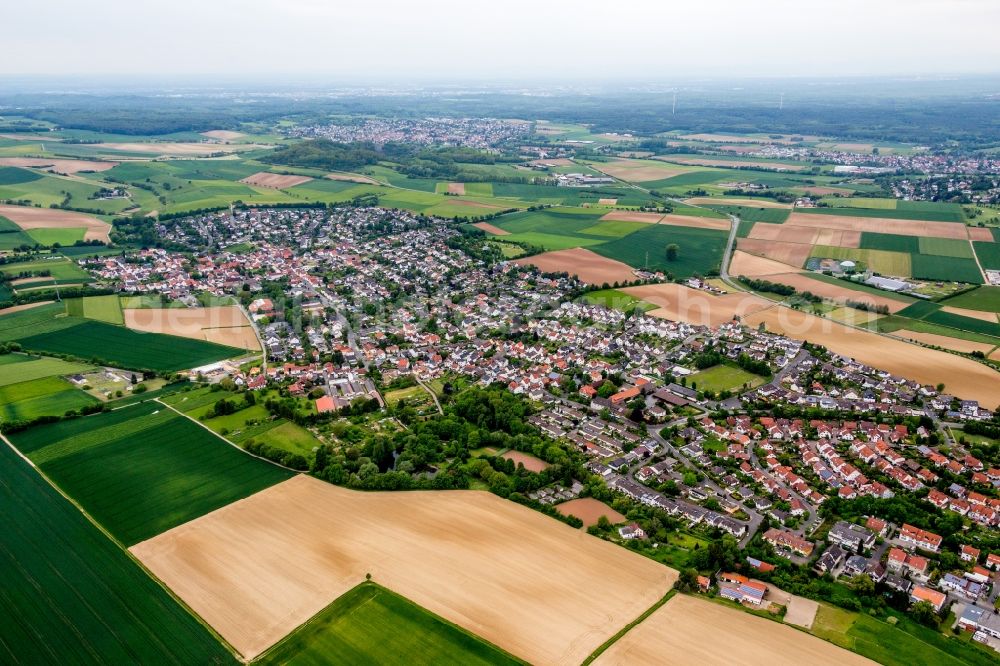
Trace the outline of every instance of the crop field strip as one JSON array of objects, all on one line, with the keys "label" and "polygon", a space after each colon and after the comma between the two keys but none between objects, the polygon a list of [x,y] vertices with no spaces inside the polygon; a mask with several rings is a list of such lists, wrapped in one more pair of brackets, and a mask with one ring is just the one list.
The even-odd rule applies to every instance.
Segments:
[{"label": "crop field strip", "polygon": [[0,607],[18,610],[0,622],[0,661],[9,664],[55,663],[66,664],[134,663],[190,664],[195,663],[236,664],[234,657],[215,636],[140,567],[125,551],[115,544],[4,443],[0,442],[0,463],[5,471],[0,477],[0,569],[4,572],[0,593]]},{"label": "crop field strip", "polygon": [[147,402],[124,409],[38,427],[11,436],[13,443],[114,536],[129,546],[291,477],[286,470],[244,454],[206,429],[156,402]]},{"label": "crop field strip", "polygon": [[99,400],[77,388],[61,377],[50,376],[41,378],[0,386],[0,421],[12,422],[17,421],[28,421],[41,416],[61,416],[68,411],[96,404]]},{"label": "crop field strip", "polygon": [[260,665],[337,663],[348,664],[436,664],[447,663],[471,666],[492,664],[513,665],[526,663],[387,589],[371,583],[364,583],[349,591],[252,663]]}]

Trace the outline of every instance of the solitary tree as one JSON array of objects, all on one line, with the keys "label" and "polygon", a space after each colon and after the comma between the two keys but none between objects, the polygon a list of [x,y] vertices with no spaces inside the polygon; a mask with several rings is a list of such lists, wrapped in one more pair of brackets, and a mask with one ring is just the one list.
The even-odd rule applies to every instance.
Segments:
[{"label": "solitary tree", "polygon": [[679,251],[679,246],[675,243],[671,243],[666,246],[666,259],[672,262],[677,260]]}]

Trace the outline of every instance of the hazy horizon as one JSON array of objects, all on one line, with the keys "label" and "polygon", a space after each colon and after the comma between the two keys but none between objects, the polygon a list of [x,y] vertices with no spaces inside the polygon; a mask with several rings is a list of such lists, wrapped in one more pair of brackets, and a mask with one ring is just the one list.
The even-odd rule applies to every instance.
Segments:
[{"label": "hazy horizon", "polygon": [[152,5],[115,0],[86,3],[51,0],[33,4],[22,3],[4,9],[8,51],[21,55],[0,61],[0,77],[141,77],[185,80],[254,79],[270,83],[327,80],[347,85],[361,81],[489,82],[578,81],[627,82],[693,79],[866,77],[871,76],[936,77],[1000,74],[1000,41],[994,37],[1000,22],[1000,3],[984,0],[909,0],[820,2],[711,0],[678,6],[634,0],[612,5],[591,0],[538,3],[515,0],[487,8],[449,0],[421,3],[388,0],[375,8],[365,5],[337,6],[317,0],[263,0],[195,2],[188,0]]}]

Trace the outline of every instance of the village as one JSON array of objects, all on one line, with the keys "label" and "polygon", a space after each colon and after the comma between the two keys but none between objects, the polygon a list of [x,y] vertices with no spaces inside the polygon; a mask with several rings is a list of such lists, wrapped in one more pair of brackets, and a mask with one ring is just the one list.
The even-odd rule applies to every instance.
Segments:
[{"label": "village", "polygon": [[[193,371],[210,382],[228,378],[245,390],[279,388],[293,396],[310,396],[318,413],[338,412],[363,399],[386,406],[384,386],[405,384],[422,387],[459,378],[483,386],[500,385],[535,405],[530,422],[546,436],[585,455],[588,470],[629,502],[659,511],[703,534],[729,534],[741,548],[770,548],[775,557],[832,579],[854,580],[860,576],[944,615],[951,607],[959,626],[990,642],[1000,638],[1000,623],[993,611],[999,589],[1000,549],[973,545],[996,544],[1000,513],[1000,465],[981,459],[955,437],[953,428],[994,416],[978,404],[838,356],[826,350],[730,321],[711,328],[590,304],[578,298],[587,286],[567,275],[545,275],[495,256],[478,238],[445,221],[404,212],[364,207],[336,209],[251,209],[209,214],[159,223],[159,234],[171,243],[188,246],[194,254],[155,249],[79,261],[106,286],[132,294],[160,294],[171,301],[195,305],[199,294],[235,298],[253,321],[263,343],[266,363],[237,367],[223,363]],[[957,529],[943,535],[887,516],[853,511],[856,502],[904,498],[932,505],[926,515]],[[760,379],[736,391],[698,390],[699,370],[708,363],[752,368]],[[768,584],[722,570],[716,581],[698,582],[726,597],[755,606],[763,601]],[[541,490],[532,498],[549,505],[578,497],[581,487],[572,483]],[[650,540],[638,523],[617,527],[619,541]],[[775,563],[752,557],[761,573]]]}]

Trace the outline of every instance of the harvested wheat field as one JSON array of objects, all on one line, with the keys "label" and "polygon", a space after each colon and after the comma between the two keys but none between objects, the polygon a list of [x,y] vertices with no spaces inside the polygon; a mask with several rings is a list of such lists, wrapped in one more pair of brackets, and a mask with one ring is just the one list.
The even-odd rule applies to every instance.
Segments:
[{"label": "harvested wheat field", "polygon": [[374,581],[531,663],[580,664],[592,651],[665,594],[677,577],[676,571],[487,492],[467,491],[359,492],[337,487],[306,475],[300,475],[130,548],[133,554],[247,659],[255,657],[371,574]]},{"label": "harvested wheat field", "polygon": [[730,231],[732,227],[731,221],[727,219],[712,218],[674,214],[666,214],[659,222],[659,224],[726,231]]},{"label": "harvested wheat field", "polygon": [[530,161],[529,164],[539,166],[543,165],[560,166],[573,166],[574,162],[570,159],[566,158],[551,158],[547,159],[543,158]]},{"label": "harvested wheat field", "polygon": [[350,182],[355,182],[361,184],[381,185],[382,183],[368,176],[351,173],[331,172],[324,177],[331,180]]},{"label": "harvested wheat field", "polygon": [[255,144],[238,144],[234,145],[209,142],[136,142],[126,143],[104,143],[92,144],[91,147],[107,151],[137,153],[146,153],[162,155],[183,156],[204,156],[221,152],[230,152],[266,148],[267,146]]},{"label": "harvested wheat field", "polygon": [[842,188],[823,186],[804,186],[800,187],[790,188],[796,192],[800,191],[804,193],[819,196],[840,196],[838,195],[849,196],[852,192],[852,190]]},{"label": "harvested wheat field", "polygon": [[994,242],[994,238],[992,234],[991,229],[983,227],[968,227],[967,230],[969,238],[974,241],[989,242]]},{"label": "harvested wheat field", "polygon": [[214,307],[196,308],[123,309],[126,327],[143,332],[160,333],[195,339],[206,340],[241,348],[256,350],[260,349],[259,343],[248,320],[238,306],[218,306]]},{"label": "harvested wheat field", "polygon": [[766,275],[771,275],[789,272],[797,272],[800,268],[735,249],[729,268],[730,274],[736,276],[756,277]]},{"label": "harvested wheat field", "polygon": [[201,132],[200,134],[208,138],[225,141],[230,141],[238,139],[246,135],[241,132],[225,130],[210,130],[212,131]]},{"label": "harvested wheat field", "polygon": [[675,321],[687,322],[694,325],[717,326],[732,320],[734,316],[744,317],[749,314],[771,306],[772,302],[755,295],[743,292],[718,295],[673,283],[663,283],[623,288],[622,291],[636,298],[660,306],[655,310],[651,310],[646,314]]},{"label": "harvested wheat field", "polygon": [[457,183],[453,182],[447,184],[447,193],[454,195],[466,195],[465,183]]},{"label": "harvested wheat field", "polygon": [[984,311],[974,310],[950,306],[944,306],[940,309],[945,312],[968,317],[974,318],[993,323],[998,323],[998,314],[996,313]]},{"label": "harvested wheat field", "polygon": [[656,224],[665,216],[661,213],[644,212],[638,211],[614,210],[599,218],[603,221],[614,221],[637,222]]},{"label": "harvested wheat field", "polygon": [[827,313],[826,316],[832,320],[846,324],[850,326],[859,326],[867,328],[884,316],[873,312],[861,310],[849,307],[840,307]]},{"label": "harvested wheat field", "polygon": [[75,174],[81,172],[99,172],[111,169],[119,164],[118,162],[68,159],[56,159],[13,157],[2,157],[0,161],[0,166],[24,167],[42,169],[62,174]]},{"label": "harvested wheat field", "polygon": [[829,229],[819,229],[815,237],[814,243],[818,245],[832,246],[848,248],[859,248],[861,240],[861,231],[856,231]]},{"label": "harvested wheat field", "polygon": [[504,235],[510,235],[510,232],[489,223],[483,222],[476,223],[473,223],[473,226],[493,235],[503,236]]},{"label": "harvested wheat field", "polygon": [[792,205],[764,199],[752,198],[710,197],[693,197],[684,200],[685,203],[693,205],[734,205],[743,206],[751,208],[780,208],[785,209],[792,208]]},{"label": "harvested wheat field", "polygon": [[515,450],[511,450],[504,453],[501,457],[507,460],[511,460],[516,465],[521,464],[529,471],[537,473],[541,472],[548,468],[550,465],[544,461],[532,455]]},{"label": "harvested wheat field", "polygon": [[947,392],[965,399],[975,399],[990,409],[995,409],[1000,403],[1000,373],[973,360],[907,343],[895,338],[857,329],[803,312],[777,305],[744,317],[746,326],[756,327],[763,322],[768,331],[826,346],[833,352],[900,376],[933,386],[940,382],[945,383]]},{"label": "harvested wheat field", "polygon": [[803,243],[793,243],[761,239],[743,238],[737,238],[737,249],[785,264],[792,266],[799,270],[810,256],[812,245]]},{"label": "harvested wheat field", "polygon": [[806,168],[802,165],[799,165],[775,162],[755,161],[744,161],[709,158],[699,158],[668,155],[656,158],[665,161],[684,164],[713,167],[738,168],[752,168],[772,170],[791,171],[798,171]]},{"label": "harvested wheat field", "polygon": [[651,164],[646,162],[627,160],[619,160],[610,162],[590,165],[595,169],[615,178],[629,182],[645,182],[666,179],[690,171],[680,166],[674,167],[664,164]]},{"label": "harvested wheat field", "polygon": [[613,206],[617,204],[618,198],[599,198],[598,201],[598,205],[606,205]]},{"label": "harvested wheat field", "polygon": [[764,275],[760,278],[767,280],[792,286],[799,292],[808,291],[819,296],[842,303],[851,300],[857,302],[865,302],[877,306],[886,306],[892,314],[906,307],[911,303],[827,282],[814,279],[803,273],[782,273],[771,275]]},{"label": "harvested wheat field", "polygon": [[861,231],[916,236],[957,239],[966,240],[968,236],[966,227],[962,224],[945,222],[932,222],[912,220],[801,213],[793,212],[784,224],[788,225],[818,229],[822,228],[861,232]]},{"label": "harvested wheat field", "polygon": [[239,181],[239,182],[253,186],[275,189],[285,189],[311,181],[312,177],[297,175],[290,175],[266,172],[258,172]]},{"label": "harvested wheat field", "polygon": [[779,666],[823,665],[836,666],[870,665],[875,662],[808,634],[779,623],[699,598],[677,595],[614,643],[595,661],[595,665],[617,665],[690,664],[727,666],[733,664]]},{"label": "harvested wheat field", "polygon": [[556,510],[563,515],[577,517],[582,521],[585,528],[597,524],[600,517],[605,516],[613,525],[625,521],[626,517],[613,509],[606,504],[592,497],[569,500],[555,506]]},{"label": "harvested wheat field", "polygon": [[516,260],[515,263],[522,265],[533,265],[543,272],[567,272],[571,275],[575,275],[582,281],[589,284],[600,285],[608,283],[633,281],[635,277],[633,269],[626,264],[604,257],[584,248],[575,248],[564,250],[552,251]]},{"label": "harvested wheat field", "polygon": [[969,353],[978,351],[988,355],[996,346],[992,344],[983,343],[960,339],[931,333],[912,331],[905,329],[898,329],[891,334],[902,339],[939,347],[963,353]]},{"label": "harvested wheat field", "polygon": [[788,225],[756,222],[750,232],[747,238],[774,241],[780,241],[790,243],[813,244],[818,233],[817,229],[805,227],[799,227]]},{"label": "harvested wheat field", "polygon": [[86,228],[84,240],[97,240],[106,243],[110,243],[109,233],[111,229],[111,225],[99,219],[86,214],[69,211],[47,208],[39,208],[23,206],[0,205],[0,216],[7,218],[24,230],[55,228]]}]

